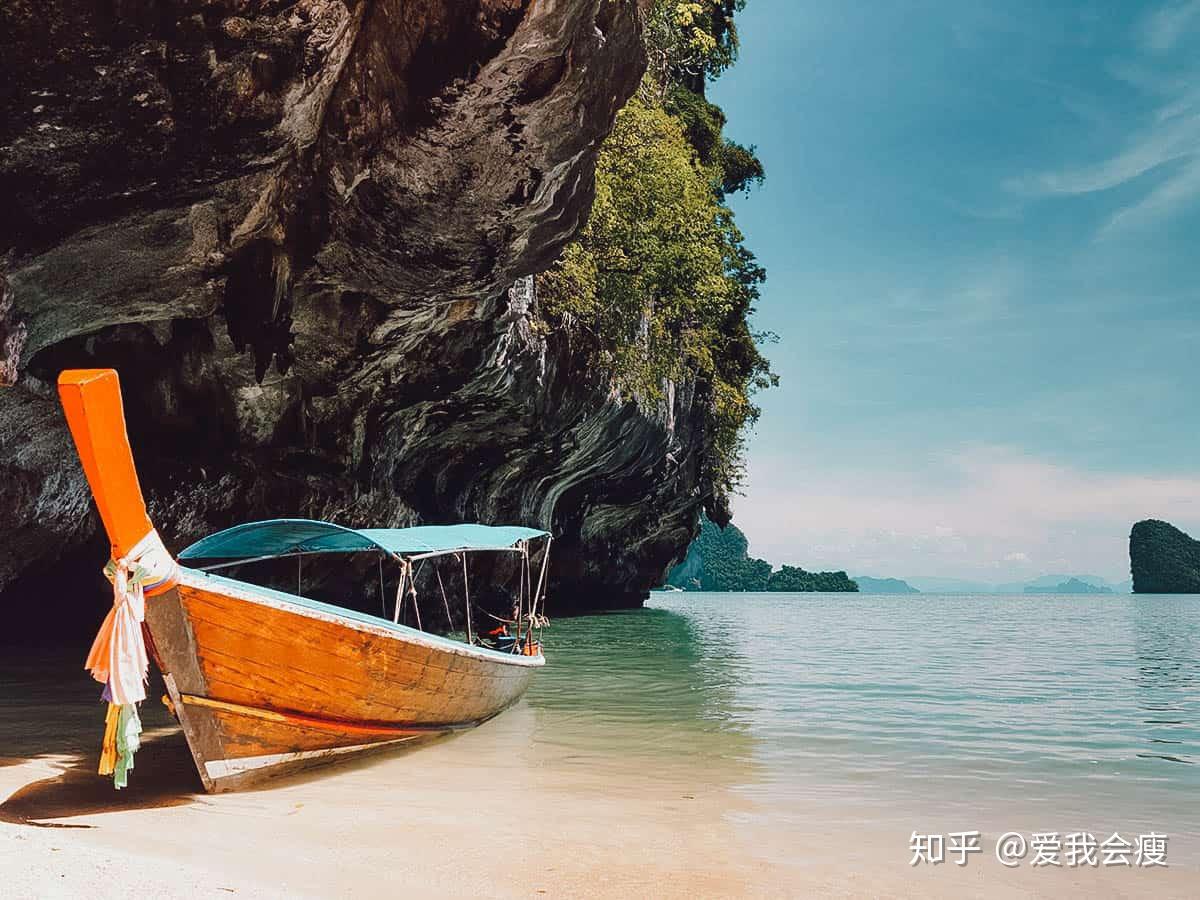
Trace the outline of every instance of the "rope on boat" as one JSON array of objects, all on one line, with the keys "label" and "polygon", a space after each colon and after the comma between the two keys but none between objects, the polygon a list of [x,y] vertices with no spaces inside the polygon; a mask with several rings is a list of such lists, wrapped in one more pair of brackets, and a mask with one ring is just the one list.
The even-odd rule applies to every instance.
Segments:
[{"label": "rope on boat", "polygon": [[397,586],[394,609],[393,620],[394,623],[400,623],[401,615],[403,608],[404,595],[403,590],[405,582],[411,568],[411,561],[406,558],[399,558],[401,566],[401,573]]},{"label": "rope on boat", "polygon": [[414,610],[416,616],[418,629],[423,631],[417,596],[417,592],[415,586],[416,579],[424,567],[425,561],[423,560],[415,573],[411,576],[409,584],[409,594],[411,597]]},{"label": "rope on boat", "polygon": [[452,622],[448,599],[442,578],[440,572],[440,568],[434,563],[434,569],[438,582],[444,605],[447,621],[447,629],[452,628]]}]

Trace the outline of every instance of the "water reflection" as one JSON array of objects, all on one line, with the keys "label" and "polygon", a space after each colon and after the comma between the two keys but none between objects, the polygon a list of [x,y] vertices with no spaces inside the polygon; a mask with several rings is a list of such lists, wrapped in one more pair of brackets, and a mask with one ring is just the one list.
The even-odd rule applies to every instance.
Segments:
[{"label": "water reflection", "polygon": [[619,754],[677,761],[681,765],[694,765],[698,760],[723,761],[744,767],[752,761],[754,741],[738,699],[736,684],[741,652],[727,634],[679,613],[660,608],[556,620],[547,635],[548,664],[531,686],[527,702],[538,714],[534,741],[575,754],[581,761]]},{"label": "water reflection", "polygon": [[726,668],[736,692],[725,708],[749,730],[764,772],[755,798],[782,811],[820,797],[847,806],[860,801],[879,808],[958,810],[954,814],[1006,809],[1014,803],[1045,816],[1076,815],[1087,822],[1123,814],[1126,821],[1200,832],[1200,809],[1194,802],[1200,781],[1200,695],[1196,690],[1200,648],[1200,605],[1194,597],[939,596],[877,597],[858,595],[732,595],[658,594],[651,603],[690,617],[704,645],[706,634],[716,634],[735,651]]},{"label": "water reflection", "polygon": [[1136,754],[1140,758],[1189,765],[1196,763],[1198,756],[1184,752],[1189,749],[1187,738],[1197,723],[1188,720],[1188,709],[1200,680],[1200,639],[1194,626],[1195,602],[1193,598],[1174,596],[1141,596],[1132,599],[1129,620],[1135,642],[1137,661],[1133,677],[1139,697],[1138,705],[1144,714],[1145,739],[1148,744],[1173,745],[1169,753],[1154,747]]}]

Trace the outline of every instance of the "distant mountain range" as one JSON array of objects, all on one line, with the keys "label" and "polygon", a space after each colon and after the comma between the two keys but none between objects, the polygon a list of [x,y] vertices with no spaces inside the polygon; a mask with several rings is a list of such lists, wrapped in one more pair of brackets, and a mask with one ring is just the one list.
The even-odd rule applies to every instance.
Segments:
[{"label": "distant mountain range", "polygon": [[1107,586],[1098,585],[1083,581],[1075,577],[1071,577],[1065,581],[1054,585],[1025,585],[1024,594],[1114,594],[1113,589]]},{"label": "distant mountain range", "polygon": [[970,580],[927,576],[905,577],[906,582],[922,592],[931,593],[995,594],[1054,593],[1109,593],[1126,594],[1132,592],[1130,581],[1111,582],[1099,576],[1082,574],[1073,575],[1063,574],[1049,574],[1021,582],[989,583]]},{"label": "distant mountain range", "polygon": [[870,594],[917,594],[921,592],[903,580],[892,578],[876,578],[868,576],[855,575],[852,580],[858,584],[860,592]]}]

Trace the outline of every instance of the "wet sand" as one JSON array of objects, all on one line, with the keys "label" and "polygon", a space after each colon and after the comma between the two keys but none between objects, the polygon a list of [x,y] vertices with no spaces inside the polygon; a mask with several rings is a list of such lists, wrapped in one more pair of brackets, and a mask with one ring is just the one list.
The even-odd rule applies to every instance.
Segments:
[{"label": "wet sand", "polygon": [[1194,869],[1053,871],[1003,868],[985,852],[965,867],[910,868],[902,822],[854,823],[839,809],[798,809],[787,828],[762,823],[737,782],[749,772],[726,772],[565,745],[530,754],[528,740],[538,712],[525,703],[479,729],[406,751],[279,782],[268,790],[211,796],[202,794],[180,735],[168,726],[158,726],[139,755],[129,790],[119,793],[93,773],[94,758],[63,755],[8,761],[0,769],[0,893],[7,897],[390,896],[398,892],[447,897],[640,896],[1155,897],[1193,897],[1200,874]]}]

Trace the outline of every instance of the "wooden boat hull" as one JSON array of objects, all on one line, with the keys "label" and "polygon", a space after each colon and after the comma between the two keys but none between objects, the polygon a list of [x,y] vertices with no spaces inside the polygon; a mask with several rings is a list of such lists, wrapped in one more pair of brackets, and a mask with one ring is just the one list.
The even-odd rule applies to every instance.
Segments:
[{"label": "wooden boat hull", "polygon": [[178,586],[146,601],[146,620],[155,655],[205,788],[211,792],[242,788],[270,777],[388,747],[426,736],[471,727],[491,718],[521,697],[544,658],[519,656],[471,646],[302,598],[183,568]]},{"label": "wooden boat hull", "polygon": [[[68,424],[112,547],[115,611],[120,611],[122,628],[114,628],[115,614],[102,626],[100,650],[89,656],[89,668],[113,689],[116,706],[140,701],[137,680],[144,658],[138,639],[146,632],[206,790],[217,791],[243,787],[274,775],[477,724],[499,713],[522,695],[543,657],[508,654],[449,640],[362,614],[200,571],[177,567],[153,528],[146,510],[128,440],[118,376],[112,369],[66,370],[59,377],[59,391]],[[343,537],[348,533],[381,550],[387,549],[366,534],[329,523],[308,523]],[[145,628],[139,634],[134,611],[145,591]],[[474,546],[469,542],[442,549],[511,549],[510,544]],[[141,580],[135,590],[129,586],[134,571]]]}]

